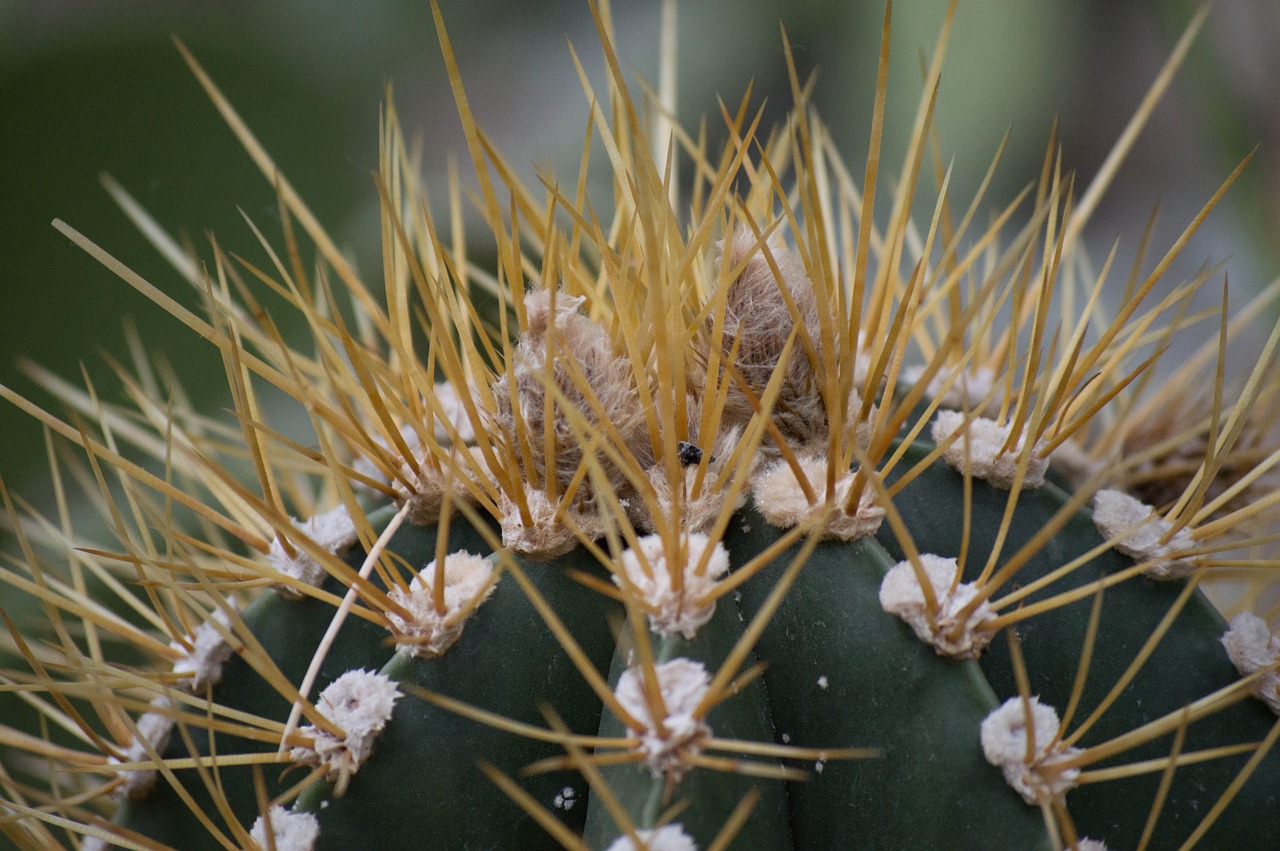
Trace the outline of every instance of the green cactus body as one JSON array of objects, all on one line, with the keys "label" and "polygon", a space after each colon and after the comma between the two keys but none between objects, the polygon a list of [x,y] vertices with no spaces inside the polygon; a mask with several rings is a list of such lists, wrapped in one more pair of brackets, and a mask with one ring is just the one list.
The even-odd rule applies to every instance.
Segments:
[{"label": "green cactus body", "polygon": [[[1005,246],[1003,217],[975,238],[941,200],[922,230],[907,215],[924,158],[944,31],[889,223],[873,227],[880,123],[865,186],[857,188],[795,84],[796,117],[767,143],[740,107],[723,157],[692,141],[675,145],[697,173],[684,211],[645,135],[612,48],[607,12],[595,11],[611,76],[594,118],[614,171],[614,219],[584,197],[535,196],[486,145],[471,116],[442,26],[441,41],[481,183],[478,196],[499,255],[494,275],[474,271],[422,204],[393,109],[388,109],[382,168],[385,292],[368,291],[285,183],[281,203],[314,243],[324,273],[311,280],[293,229],[284,232],[291,263],[244,267],[292,303],[314,332],[310,354],[283,346],[272,323],[231,298],[244,270],[218,253],[214,275],[181,267],[211,306],[208,322],[187,312],[65,224],[65,234],[216,345],[227,369],[243,445],[229,446],[227,424],[156,405],[146,377],[123,376],[138,414],[50,384],[74,414],[62,419],[2,387],[0,393],[90,456],[72,475],[116,534],[111,545],[3,499],[18,546],[0,576],[51,627],[12,626],[5,684],[37,719],[1,725],[0,828],[21,846],[327,849],[881,849],[1248,848],[1280,829],[1280,641],[1258,615],[1273,603],[1278,492],[1262,476],[1280,461],[1280,390],[1267,389],[1280,341],[1276,330],[1238,393],[1222,377],[1229,323],[1162,388],[1145,383],[1201,280],[1138,312],[1166,265],[1130,287],[1131,303],[1106,327],[1091,327],[1106,274],[1083,286],[1075,241],[1084,222],[1063,176],[1047,165],[1025,227]],[[273,431],[257,397],[263,384],[285,391],[312,419],[311,445]],[[195,63],[201,81],[273,181],[279,173]],[[1208,410],[1192,417],[1169,401],[1209,380],[1215,389]],[[1230,624],[1202,590],[1224,578],[1238,583]],[[164,475],[126,459],[119,442],[132,442]],[[349,326],[333,292],[345,289],[360,320]],[[1059,301],[1085,306],[1054,321]]]},{"label": "green cactus body", "polygon": [[[678,820],[701,847],[708,847],[743,796],[754,787],[764,796],[737,840],[743,848],[824,847],[1051,847],[1039,811],[1020,800],[983,756],[975,729],[1003,698],[1017,693],[1007,649],[998,642],[978,661],[941,658],[880,607],[876,597],[884,574],[902,552],[891,534],[850,543],[822,542],[811,550],[756,647],[766,672],[708,715],[708,724],[721,737],[835,748],[872,743],[879,753],[866,759],[822,761],[820,773],[786,783],[696,768],[667,795],[666,780],[632,764],[605,767],[601,775],[640,829],[653,829],[672,803],[686,804]],[[299,805],[320,815],[322,848],[374,841],[379,847],[555,847],[556,842],[479,774],[477,757],[497,762],[506,772],[563,753],[560,747],[489,728],[423,701],[402,700],[371,758],[342,797],[331,798],[331,783],[312,785]],[[541,725],[540,705],[552,706],[571,730],[590,731],[600,717],[600,704],[513,579],[507,575],[453,648],[438,660],[415,660],[389,650],[384,629],[353,622],[330,654],[317,689],[346,669],[379,667],[388,676],[527,724]],[[1217,642],[1226,625],[1197,591],[1171,629],[1094,736],[1105,738],[1129,731],[1237,679]],[[1082,707],[1099,702],[1177,599],[1182,586],[1143,580],[1114,586],[1123,607],[1100,630]],[[583,551],[524,569],[615,686],[632,643],[623,627],[616,649],[601,596],[566,578],[566,567],[596,563]],[[1035,693],[1058,707],[1068,702],[1090,613],[1089,598],[1036,619],[1019,634]],[[747,583],[733,605],[721,605],[695,639],[654,636],[655,662],[688,657],[716,670],[804,544],[796,543]],[[293,682],[299,680],[331,612],[316,601],[286,601],[267,593],[245,613],[245,622]],[[1160,774],[1074,790],[1067,799],[1080,832],[1138,842],[1147,814]],[[1184,840],[1237,774],[1247,755],[1180,768],[1154,835],[1159,848]],[[939,502],[960,503],[961,475],[937,464],[896,499],[918,546],[943,554],[960,540],[959,518],[938,510]],[[621,832],[577,771],[553,771],[524,782],[528,792],[574,830],[583,828],[590,847],[605,847]],[[1265,760],[1207,839],[1245,848],[1280,791],[1277,760]],[[191,815],[163,783],[151,798],[125,805],[119,819],[124,826],[178,847],[191,847]],[[1186,749],[1264,739],[1276,721],[1257,701],[1248,700],[1214,714],[1188,735]],[[227,670],[216,697],[220,706],[283,719],[288,707],[241,664]],[[983,565],[1008,494],[974,482],[969,566]],[[780,532],[755,511],[736,513],[726,536],[732,562],[742,564],[777,541]],[[1050,570],[1102,542],[1083,509],[1032,559]],[[1044,489],[1021,497],[1014,528],[1026,537],[1050,521],[1066,495]],[[223,769],[227,800],[245,823],[259,812],[248,769]],[[435,529],[409,527],[393,537],[391,550],[410,563],[431,559]],[[1107,552],[1071,575],[1080,583],[1128,567],[1133,561]],[[467,536],[475,549],[484,544],[463,522],[453,523],[450,548]],[[623,737],[626,728],[606,712],[599,735]],[[1166,754],[1169,736],[1144,748],[1144,759]],[[236,753],[251,743],[220,738],[217,752]],[[484,818],[458,817],[461,796],[469,813],[492,813]],[[257,705],[265,693],[275,697],[272,708]],[[177,742],[166,755],[186,754]],[[1035,564],[1019,575],[1037,577]]]},{"label": "green cactus body", "polygon": [[[789,847],[791,838],[784,781],[734,775],[698,766],[681,779],[675,788],[677,800],[687,804],[679,819],[684,829],[704,847],[710,844],[740,801],[754,788],[761,797],[750,820],[735,840],[745,847]],[[654,637],[655,662],[660,664],[681,658],[695,661],[715,672],[741,636],[742,626],[734,606],[721,606],[692,641],[679,636]],[[659,826],[662,814],[670,805],[667,779],[630,764],[602,768],[603,779],[626,807],[636,828],[651,830]],[[773,738],[773,723],[764,686],[758,680],[743,686],[740,692],[718,706],[707,716],[707,724],[719,737],[768,742]],[[584,837],[590,847],[606,847],[623,832],[600,801],[592,798]],[[611,667],[610,682],[616,684],[634,647],[624,631]],[[606,714],[599,732],[606,736],[626,735],[626,728],[610,714]]]},{"label": "green cactus body", "polygon": [[[865,539],[851,544],[819,543],[761,640],[761,655],[773,662],[764,673],[776,708],[776,727],[798,742],[876,742],[882,754],[875,759],[827,762],[820,775],[793,786],[790,799],[797,847],[927,847],[975,836],[990,847],[1049,848],[1042,818],[1014,795],[985,761],[971,731],[998,702],[975,662],[942,659],[920,642],[903,623],[880,610],[877,590],[892,561],[875,541]],[[743,516],[734,549],[768,545],[772,530],[758,513]],[[744,609],[759,608],[779,570],[775,568],[744,588]]]},{"label": "green cactus body", "polygon": [[[317,814],[321,828],[320,848],[347,848],[368,842],[377,847],[531,847],[548,842],[545,832],[509,803],[502,792],[484,778],[477,765],[477,754],[512,773],[535,761],[563,753],[558,746],[495,730],[420,700],[403,699],[367,765],[342,797],[333,797],[320,788],[309,790],[299,804]],[[415,686],[529,724],[543,724],[542,706],[555,707],[572,730],[589,729],[600,722],[600,704],[517,585],[509,577],[499,582],[491,598],[482,605],[457,645],[437,660],[415,659],[396,653],[380,670],[406,690]],[[612,646],[605,613],[594,594],[553,569],[533,571],[531,581],[560,613],[596,665],[606,666]],[[585,811],[586,786],[575,776],[555,772],[533,777],[524,784],[531,795],[549,805],[567,788],[582,788],[583,802],[561,811],[567,824],[580,829]],[[385,803],[398,800],[404,814],[386,819]]]},{"label": "green cactus body", "polygon": [[[1120,680],[1167,614],[1179,612],[1153,653],[1081,743],[1107,740],[1137,728],[1234,682],[1239,675],[1223,652],[1220,639],[1227,627],[1221,615],[1198,590],[1182,601],[1185,585],[1144,579],[1117,584],[1103,592],[1098,634],[1106,642],[1095,645],[1080,704],[1087,715]],[[1068,705],[1091,614],[1089,598],[1028,620],[1017,632],[1034,693],[1055,707]],[[1137,847],[1145,822],[1134,818],[1133,800],[1154,800],[1161,775],[1152,774],[1079,788],[1068,797],[1081,835],[1104,836],[1114,847]],[[1246,754],[1184,767],[1176,773],[1150,847],[1178,847],[1192,831],[1217,794],[1208,790],[1225,790],[1248,760]],[[935,466],[901,492],[895,503],[910,524],[917,547],[944,555],[958,555],[961,529],[955,518],[937,511],[938,494],[949,492],[958,499],[962,477],[951,469]],[[1257,701],[1248,700],[1223,709],[1188,728],[1183,749],[1188,753],[1228,741],[1264,741],[1276,726],[1276,717]],[[1206,837],[1210,847],[1247,847],[1258,835],[1246,813],[1272,812],[1280,792],[1280,760],[1264,760],[1246,785],[1250,797],[1237,803],[1239,818],[1220,821]],[[1086,509],[1082,509],[1018,572],[1019,580],[1028,584],[1104,543]],[[975,487],[967,573],[975,573],[985,563],[1008,496],[986,487]],[[1068,502],[1068,495],[1050,485],[1021,497],[1005,552],[1013,553]],[[1007,643],[996,641],[982,659],[982,672],[1001,696],[1017,693]],[[1131,558],[1109,551],[1093,557],[1087,565],[1053,587],[1083,585],[1132,566]],[[1124,756],[1126,761],[1167,756],[1172,737],[1164,737]],[[892,540],[884,540],[890,552],[899,549]]]}]

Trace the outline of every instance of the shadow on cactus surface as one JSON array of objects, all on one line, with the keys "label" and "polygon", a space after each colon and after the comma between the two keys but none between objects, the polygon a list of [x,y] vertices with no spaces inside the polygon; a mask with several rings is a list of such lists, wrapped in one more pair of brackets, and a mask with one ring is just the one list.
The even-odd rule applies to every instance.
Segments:
[{"label": "shadow on cactus surface", "polygon": [[[932,117],[952,13],[928,61],[913,134],[895,172],[880,145],[892,16],[886,12],[872,136],[862,175],[845,165],[792,70],[794,110],[782,127],[764,128],[750,94],[715,117],[724,148],[672,124],[674,22],[668,18],[660,83],[641,97],[625,85],[606,7],[593,7],[607,66],[603,89],[579,65],[590,114],[579,173],[525,185],[473,120],[438,9],[435,16],[477,182],[451,181],[445,220],[425,198],[392,105],[385,112],[380,173],[383,265],[379,287],[358,276],[193,58],[193,71],[279,195],[283,226],[254,259],[182,247],[110,180],[107,189],[205,303],[196,316],[65,222],[56,228],[187,326],[222,361],[236,417],[203,417],[145,353],[115,368],[127,405],[40,373],[52,404],[0,392],[45,425],[56,501],[47,514],[4,489],[7,526],[0,828],[18,847],[674,849],[891,848],[1252,848],[1280,821],[1275,570],[1278,328],[1244,376],[1226,370],[1230,338],[1274,308],[1276,287],[1229,311],[1225,275],[1212,268],[1171,286],[1162,278],[1239,169],[1170,247],[1123,270],[1086,256],[1081,231],[1202,22],[1194,19],[1098,176],[1078,186],[1050,142],[1041,172],[1009,206],[988,213],[982,196],[956,204]],[[305,346],[288,345],[257,300],[267,291],[289,303],[312,331]],[[591,158],[607,159],[613,197],[588,197]],[[492,269],[467,260],[475,242],[497,248]],[[305,439],[278,423],[301,411],[311,423]],[[479,240],[462,226],[469,204],[487,225]],[[1124,290],[1114,317],[1101,303],[1111,287]],[[1220,310],[1192,301],[1222,286]]]}]

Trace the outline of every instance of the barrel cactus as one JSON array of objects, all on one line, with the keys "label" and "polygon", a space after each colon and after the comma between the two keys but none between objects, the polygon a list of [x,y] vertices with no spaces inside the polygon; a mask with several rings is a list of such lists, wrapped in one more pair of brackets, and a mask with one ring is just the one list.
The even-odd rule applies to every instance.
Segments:
[{"label": "barrel cactus", "polygon": [[[459,182],[444,224],[425,200],[392,107],[386,109],[381,166],[383,285],[367,286],[193,59],[194,71],[280,195],[284,244],[255,259],[188,255],[115,184],[108,189],[204,299],[204,316],[191,312],[69,225],[54,223],[74,242],[187,325],[223,360],[235,418],[204,417],[145,357],[116,367],[128,405],[44,375],[64,414],[0,390],[47,426],[56,502],[50,515],[3,491],[13,547],[2,567],[8,632],[0,828],[20,847],[649,849],[1255,847],[1280,818],[1280,641],[1266,623],[1274,589],[1277,329],[1246,376],[1227,374],[1227,340],[1269,306],[1273,290],[1235,314],[1192,304],[1211,274],[1152,292],[1235,173],[1150,271],[1134,267],[1114,317],[1102,303],[1119,270],[1090,265],[1079,236],[1134,133],[1082,193],[1051,151],[1032,190],[977,227],[981,197],[955,211],[930,125],[948,32],[939,37],[901,173],[884,177],[880,142],[890,38],[887,14],[870,150],[861,182],[847,169],[793,73],[795,109],[785,126],[766,132],[749,100],[723,111],[724,149],[674,128],[663,104],[633,97],[614,52],[608,10],[593,7],[608,69],[606,91],[583,79],[594,136],[613,171],[612,199],[591,199],[583,174],[535,189],[522,183],[475,125],[437,9],[441,42],[478,180],[472,195],[497,259],[486,269],[468,259]],[[270,290],[300,314],[312,335],[291,347],[254,294]],[[1138,129],[1188,47],[1195,21],[1132,123]],[[1160,355],[1205,323],[1204,344],[1173,367]],[[912,210],[924,174],[936,176],[937,204]],[[310,422],[301,430],[277,416],[289,404]]]}]

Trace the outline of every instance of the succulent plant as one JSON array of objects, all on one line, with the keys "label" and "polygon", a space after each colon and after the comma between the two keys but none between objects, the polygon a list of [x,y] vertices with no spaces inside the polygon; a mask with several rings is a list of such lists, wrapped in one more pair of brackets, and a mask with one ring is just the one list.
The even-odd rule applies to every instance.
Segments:
[{"label": "succulent plant", "polygon": [[[333,848],[1082,848],[1254,847],[1280,820],[1280,640],[1269,632],[1274,582],[1277,328],[1246,376],[1227,375],[1227,340],[1274,302],[1274,286],[1240,311],[1204,310],[1192,301],[1214,273],[1153,292],[1238,169],[1149,272],[1135,264],[1114,317],[1105,315],[1114,251],[1096,271],[1081,244],[1081,230],[1201,23],[1195,19],[1104,169],[1079,195],[1051,144],[1038,183],[978,228],[981,193],[957,215],[931,126],[951,13],[935,48],[902,170],[889,181],[881,170],[890,15],[886,19],[867,168],[855,181],[792,72],[795,112],[767,134],[749,98],[722,113],[723,149],[672,125],[668,103],[633,98],[614,52],[608,7],[593,7],[609,74],[605,92],[582,80],[592,114],[580,176],[534,191],[494,151],[473,119],[438,10],[439,35],[478,180],[473,199],[496,257],[492,269],[472,262],[455,179],[447,224],[433,217],[390,104],[381,138],[382,287],[367,286],[192,57],[192,69],[280,195],[283,250],[262,236],[262,258],[189,255],[115,183],[108,189],[205,302],[196,315],[66,223],[55,223],[71,240],[192,329],[223,360],[236,417],[204,417],[146,356],[116,368],[128,405],[43,375],[65,415],[0,389],[47,427],[56,506],[48,516],[2,488],[13,550],[1,568],[8,626],[0,829],[20,847]],[[305,346],[289,345],[255,294],[265,290],[294,308],[312,332]],[[614,180],[609,204],[586,193],[592,139],[602,143]],[[1170,368],[1161,356],[1205,320],[1217,321],[1201,347]],[[912,210],[928,173],[936,177],[936,203]],[[291,404],[310,428],[289,428],[275,411]]]}]

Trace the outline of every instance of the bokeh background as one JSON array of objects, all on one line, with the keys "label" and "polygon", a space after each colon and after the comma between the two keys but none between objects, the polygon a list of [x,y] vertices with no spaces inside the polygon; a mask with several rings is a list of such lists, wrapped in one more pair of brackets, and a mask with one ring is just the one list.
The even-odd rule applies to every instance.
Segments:
[{"label": "bokeh background", "polygon": [[[107,399],[120,395],[99,354],[126,355],[124,321],[134,322],[150,349],[165,353],[194,395],[212,412],[224,404],[222,369],[212,350],[72,245],[49,225],[55,217],[64,219],[165,290],[186,297],[185,287],[153,253],[100,188],[99,173],[110,172],[172,231],[205,246],[211,231],[227,249],[263,258],[240,212],[278,236],[276,200],[184,66],[170,38],[177,34],[199,58],[334,236],[370,279],[379,275],[375,192],[379,112],[387,84],[393,84],[404,126],[423,140],[430,186],[441,187],[450,151],[466,159],[426,0],[183,0],[0,0],[0,383],[39,396],[17,364],[25,356],[75,380],[83,364]],[[1006,129],[1011,142],[988,204],[998,206],[1036,176],[1053,119],[1058,118],[1065,165],[1089,180],[1196,8],[1190,1],[985,0],[961,3],[937,109],[944,148],[955,157],[955,198],[970,197]],[[1205,258],[1224,264],[1240,297],[1269,282],[1280,266],[1277,238],[1280,204],[1280,14],[1272,0],[1218,0],[1185,67],[1085,237],[1100,256],[1117,234],[1132,251],[1155,204],[1161,207],[1156,246],[1167,245],[1241,158],[1259,144],[1257,158],[1188,252],[1187,275]],[[703,0],[683,3],[680,20],[680,115],[687,124],[706,114],[717,127],[717,96],[736,103],[750,82],[779,118],[790,104],[779,25],[785,26],[802,73],[818,70],[815,103],[861,174],[883,6],[879,0]],[[477,116],[513,163],[573,174],[586,120],[586,105],[565,45],[571,40],[599,82],[602,65],[586,0],[442,0],[443,12]],[[920,87],[920,54],[931,50],[945,5],[944,0],[911,0],[896,7],[886,163],[896,171]],[[0,402],[0,475],[19,492],[40,490],[41,429],[10,406]],[[636,74],[655,78],[658,0],[614,0],[622,58]]]}]

